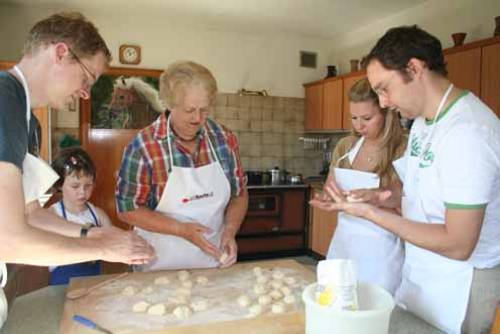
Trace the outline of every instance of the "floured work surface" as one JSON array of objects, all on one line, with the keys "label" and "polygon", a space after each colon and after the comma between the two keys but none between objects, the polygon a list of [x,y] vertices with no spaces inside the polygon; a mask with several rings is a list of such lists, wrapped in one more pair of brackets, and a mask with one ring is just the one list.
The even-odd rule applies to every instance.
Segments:
[{"label": "floured work surface", "polygon": [[[87,317],[115,334],[144,333],[158,334],[205,333],[222,333],[235,330],[239,333],[304,333],[304,310],[301,294],[304,287],[315,280],[315,274],[313,270],[293,260],[275,260],[244,263],[239,263],[227,269],[205,269],[182,271],[177,270],[142,273],[134,273],[95,290],[86,296],[76,300],[66,300],[60,331],[65,334],[73,334],[96,333],[72,321],[72,315],[77,314]],[[88,278],[72,279],[67,291],[92,286],[113,275]]]}]

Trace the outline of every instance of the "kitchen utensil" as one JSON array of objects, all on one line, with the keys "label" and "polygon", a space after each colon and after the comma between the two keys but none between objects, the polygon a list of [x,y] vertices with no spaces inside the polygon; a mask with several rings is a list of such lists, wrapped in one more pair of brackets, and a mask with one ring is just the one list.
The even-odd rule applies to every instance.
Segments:
[{"label": "kitchen utensil", "polygon": [[89,328],[99,331],[103,333],[109,334],[113,334],[112,332],[100,326],[91,320],[82,316],[78,315],[74,315],[72,319],[76,322],[77,322]]},{"label": "kitchen utensil", "polygon": [[112,278],[105,280],[93,286],[92,286],[85,288],[77,289],[70,291],[66,294],[66,298],[72,300],[80,298],[86,295],[94,290],[98,289],[108,284],[124,277],[128,275],[130,273],[126,272],[125,272],[121,274]]},{"label": "kitchen utensil", "polygon": [[299,184],[303,183],[302,180],[302,175],[300,174],[296,174],[294,175],[290,175],[287,177],[288,181],[288,183],[293,184]]},{"label": "kitchen utensil", "polygon": [[271,184],[274,185],[284,184],[286,180],[286,177],[287,173],[285,170],[281,170],[277,167],[274,168],[270,170],[269,171],[269,172],[271,176]]}]

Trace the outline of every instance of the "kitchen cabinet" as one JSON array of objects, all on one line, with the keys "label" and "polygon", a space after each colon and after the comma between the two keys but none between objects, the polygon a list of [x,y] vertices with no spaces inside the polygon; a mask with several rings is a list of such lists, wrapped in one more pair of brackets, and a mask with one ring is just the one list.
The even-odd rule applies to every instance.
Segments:
[{"label": "kitchen cabinet", "polygon": [[[309,225],[309,248],[315,253],[326,257],[328,249],[337,225],[337,212],[327,212],[310,206]],[[311,192],[313,197],[315,193],[320,193],[321,189],[315,189]]]},{"label": "kitchen cabinet", "polygon": [[349,92],[352,86],[358,81],[366,77],[366,71],[360,71],[362,72],[357,72],[345,77],[342,81],[343,83],[343,98],[342,121],[342,128],[349,131],[352,127],[351,116],[349,108],[350,108],[349,99]]},{"label": "kitchen cabinet", "polygon": [[323,93],[323,86],[322,82],[305,85],[305,100],[306,104],[305,127],[306,130],[318,130],[322,128],[322,115]]},{"label": "kitchen cabinet", "polygon": [[481,98],[488,106],[494,110],[498,117],[500,117],[500,38],[497,38],[496,44],[486,46],[482,48],[481,80]]},{"label": "kitchen cabinet", "polygon": [[329,78],[322,81],[305,84],[306,116],[305,127],[306,131],[325,130],[337,130],[342,129],[342,80],[336,77],[334,78]]},{"label": "kitchen cabinet", "polygon": [[469,90],[478,96],[480,96],[481,68],[481,48],[474,48],[467,50],[445,55],[445,60],[447,65],[448,77],[456,86]]}]

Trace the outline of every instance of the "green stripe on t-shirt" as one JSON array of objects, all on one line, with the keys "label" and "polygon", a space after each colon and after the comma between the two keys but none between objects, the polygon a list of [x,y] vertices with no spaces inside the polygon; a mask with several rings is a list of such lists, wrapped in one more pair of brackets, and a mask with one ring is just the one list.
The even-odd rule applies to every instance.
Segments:
[{"label": "green stripe on t-shirt", "polygon": [[445,207],[449,209],[478,209],[483,208],[487,206],[487,203],[483,204],[463,204],[449,203],[445,202]]},{"label": "green stripe on t-shirt", "polygon": [[[469,91],[465,90],[461,92],[461,93],[457,98],[450,103],[450,105],[439,114],[437,120],[436,118],[435,122],[437,122],[443,118],[448,112],[456,103],[456,102],[469,93]],[[426,125],[430,125],[434,123],[434,121],[435,120],[427,120],[426,118],[425,123]]]}]

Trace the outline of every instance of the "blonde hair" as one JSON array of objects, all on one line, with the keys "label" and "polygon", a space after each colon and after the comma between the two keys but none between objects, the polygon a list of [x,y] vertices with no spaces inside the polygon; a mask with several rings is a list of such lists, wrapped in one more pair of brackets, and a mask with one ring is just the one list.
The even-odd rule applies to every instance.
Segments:
[{"label": "blonde hair", "polygon": [[177,105],[179,96],[188,85],[201,85],[206,92],[209,98],[211,106],[215,106],[216,101],[217,85],[215,78],[209,70],[203,66],[194,62],[188,61],[180,61],[172,64],[164,71],[160,77],[159,91],[160,97],[170,110]]},{"label": "blonde hair", "polygon": [[[350,102],[371,102],[378,107],[384,118],[384,127],[382,133],[382,138],[379,150],[379,157],[378,162],[374,170],[380,177],[382,186],[387,186],[399,179],[391,163],[401,154],[401,146],[405,141],[403,130],[400,124],[399,118],[395,111],[390,110],[386,108],[380,108],[378,96],[371,87],[367,78],[363,78],[355,83],[350,90],[348,95]],[[352,129],[352,135],[359,137],[361,136]],[[343,160],[344,164],[347,161]]]}]

